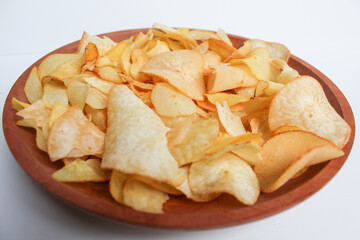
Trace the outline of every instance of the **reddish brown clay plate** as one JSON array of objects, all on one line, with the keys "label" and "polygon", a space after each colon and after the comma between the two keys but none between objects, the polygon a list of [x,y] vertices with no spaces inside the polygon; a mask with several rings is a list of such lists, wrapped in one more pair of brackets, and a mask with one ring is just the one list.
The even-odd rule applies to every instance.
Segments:
[{"label": "reddish brown clay plate", "polygon": [[[225,194],[210,203],[195,203],[182,196],[172,196],[164,206],[165,213],[160,215],[138,212],[115,202],[111,197],[108,190],[108,183],[64,183],[56,181],[51,177],[52,173],[61,167],[61,163],[54,163],[50,162],[47,155],[36,148],[34,131],[29,129],[16,126],[17,117],[11,106],[11,99],[15,97],[21,100],[27,101],[23,90],[27,78],[33,66],[38,66],[46,56],[44,56],[25,71],[16,82],[12,88],[6,100],[3,113],[3,127],[6,140],[11,151],[22,168],[36,181],[55,196],[79,208],[114,219],[130,223],[159,227],[191,229],[198,228],[210,228],[227,226],[244,223],[264,218],[285,210],[306,199],[324,186],[340,169],[349,155],[354,139],[355,127],[353,114],[349,104],[339,89],[322,73],[304,61],[294,56],[290,58],[289,65],[298,70],[301,75],[308,75],[317,79],[321,84],[331,104],[352,128],[350,140],[344,148],[345,156],[331,161],[311,167],[307,172],[294,180],[290,181],[280,189],[270,194],[261,194],[256,204],[252,206],[245,206],[229,195]],[[141,31],[146,33],[147,29],[137,29],[104,34],[117,42]],[[74,42],[49,53],[70,53],[76,50],[78,42]],[[230,35],[235,47],[241,46],[245,38],[236,36]]]}]

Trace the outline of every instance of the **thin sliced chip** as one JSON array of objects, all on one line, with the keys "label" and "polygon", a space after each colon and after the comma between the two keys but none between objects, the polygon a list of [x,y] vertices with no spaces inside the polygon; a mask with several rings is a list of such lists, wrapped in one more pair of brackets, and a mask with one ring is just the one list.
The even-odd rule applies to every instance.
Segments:
[{"label": "thin sliced chip", "polygon": [[153,103],[157,113],[163,116],[170,117],[183,116],[190,115],[196,112],[196,106],[194,102],[189,98],[178,91],[173,87],[167,83],[158,83],[153,90],[151,96],[152,103]]},{"label": "thin sliced chip", "polygon": [[66,157],[81,157],[87,155],[100,155],[103,153],[104,139],[104,133],[101,131],[91,122],[85,117],[81,109],[76,105],[69,108],[67,112],[62,115],[51,127],[47,141],[48,152],[51,162]]},{"label": "thin sliced chip", "polygon": [[106,181],[106,176],[104,171],[99,164],[101,164],[99,159],[89,159],[85,161],[80,159],[76,159],[76,160],[53,173],[52,177],[58,181],[65,182],[101,182]]},{"label": "thin sliced chip", "polygon": [[262,157],[260,152],[261,148],[260,145],[252,141],[251,141],[241,144],[236,150],[231,151],[245,161],[251,166],[253,166],[257,164],[258,162],[262,160]]},{"label": "thin sliced chip", "polygon": [[54,105],[56,101],[66,107],[68,106],[68,99],[66,87],[62,84],[56,81],[50,81],[46,83],[45,83],[43,87],[43,95],[42,100],[45,106],[51,109]]},{"label": "thin sliced chip", "polygon": [[92,87],[97,89],[103,93],[106,94],[108,94],[110,90],[114,85],[114,83],[106,81],[103,80],[93,76],[91,77],[84,77],[83,80],[84,81]]},{"label": "thin sliced chip", "polygon": [[264,47],[265,48],[269,51],[271,58],[279,58],[287,62],[290,57],[290,52],[288,48],[284,45],[279,43],[271,42],[267,42],[262,40],[256,39],[251,39],[246,41],[252,42],[251,43],[252,47],[252,50],[260,47]]},{"label": "thin sliced chip", "polygon": [[246,64],[257,79],[265,81],[270,81],[270,56],[268,51],[266,48],[258,47],[260,48],[256,48],[249,53],[245,59],[234,59],[229,62],[233,65],[242,64],[240,63]]},{"label": "thin sliced chip", "polygon": [[263,160],[256,164],[254,170],[259,179],[261,191],[268,192],[274,191],[280,184],[274,185],[281,176],[291,165],[297,159],[311,150],[311,149],[326,145],[341,152],[333,143],[326,139],[309,132],[301,131],[288,131],[276,135],[272,137],[266,142],[262,146],[261,152]]},{"label": "thin sliced chip", "polygon": [[250,53],[252,49],[252,45],[251,42],[247,41],[245,41],[243,45],[229,56],[225,61],[226,62],[228,62],[233,59],[240,59],[244,58]]},{"label": "thin sliced chip", "polygon": [[102,167],[108,169],[114,169],[126,173],[146,176],[159,181],[165,182],[173,186],[179,185],[183,182],[185,177],[179,169],[175,160],[170,153],[167,147],[167,143],[166,134],[168,130],[164,125],[159,117],[138,98],[134,94],[134,93],[125,86],[114,86],[109,94],[108,117],[108,127],[107,129],[105,149],[102,162]]},{"label": "thin sliced chip", "polygon": [[235,137],[243,134],[247,132],[246,131],[243,125],[241,118],[231,113],[230,109],[226,101],[224,101],[222,106],[217,101],[216,104],[217,110],[220,121],[223,126],[226,130],[228,134]]},{"label": "thin sliced chip", "polygon": [[166,33],[169,38],[172,38],[179,41],[183,43],[185,47],[186,47],[189,49],[193,49],[198,45],[196,41],[177,30],[170,27],[166,26],[162,24],[154,23],[152,27],[160,29]]},{"label": "thin sliced chip", "polygon": [[30,103],[33,103],[38,100],[42,98],[42,87],[41,82],[38,75],[38,71],[37,67],[34,67],[31,71],[26,82],[24,89],[25,94],[27,98]]},{"label": "thin sliced chip", "polygon": [[130,45],[126,47],[125,48],[122,53],[120,60],[120,63],[123,74],[127,75],[125,76],[130,76],[131,62],[130,63],[131,57],[131,45]]},{"label": "thin sliced chip", "polygon": [[248,101],[241,104],[244,106],[244,112],[247,113],[251,113],[261,111],[265,109],[269,109],[271,102],[273,98],[271,97],[256,97]]},{"label": "thin sliced chip", "polygon": [[184,182],[179,186],[175,187],[184,194],[186,195],[186,197],[196,202],[207,202],[211,201],[215,199],[221,195],[221,193],[213,193],[206,195],[202,195],[194,193],[191,189],[189,183],[188,178],[190,166],[189,165],[181,167],[182,170],[186,172],[186,178]]},{"label": "thin sliced chip", "polygon": [[[48,123],[48,128],[50,129],[53,124],[68,110],[68,108],[63,106],[63,105],[56,102],[53,108],[47,121]],[[48,133],[47,134],[48,136]]]},{"label": "thin sliced chip", "polygon": [[36,119],[28,118],[26,119],[20,120],[15,123],[19,126],[34,128],[36,131],[36,145],[38,148],[39,149],[45,152],[47,152],[46,138],[45,137],[42,131],[37,125]]},{"label": "thin sliced chip", "polygon": [[120,66],[121,64],[121,57],[126,47],[130,46],[130,44],[126,42],[120,42],[113,48],[108,52],[107,51],[106,56],[109,56],[112,61],[117,62]]},{"label": "thin sliced chip", "polygon": [[297,77],[300,76],[298,72],[294,69],[289,66],[284,60],[276,58],[274,58],[273,60],[272,58],[272,63],[276,65],[281,69],[281,71],[276,77],[276,82],[283,83],[281,84],[286,84],[290,82]]},{"label": "thin sliced chip", "polygon": [[83,110],[87,96],[89,92],[90,86],[87,84],[85,84],[75,80],[76,81],[73,81],[68,85],[67,92],[68,99],[71,105],[77,105]]},{"label": "thin sliced chip", "polygon": [[167,134],[168,145],[169,149],[171,149],[175,146],[182,143],[190,130],[194,120],[194,117],[191,116],[184,119],[178,123],[174,125],[171,129]]},{"label": "thin sliced chip", "polygon": [[204,74],[209,74],[213,72],[213,70],[211,68],[212,65],[220,65],[221,61],[221,57],[216,53],[212,51],[207,51],[206,53],[202,54],[204,62]]},{"label": "thin sliced chip", "polygon": [[182,142],[170,148],[172,154],[180,166],[182,166],[190,163],[193,161],[194,157],[200,154],[210,146],[217,138],[219,131],[219,122],[215,119],[208,119],[196,118],[193,122],[188,133]]},{"label": "thin sliced chip", "polygon": [[106,95],[95,88],[91,87],[90,86],[86,99],[86,104],[87,104],[93,108],[96,109],[103,109],[107,108],[107,103],[108,99],[107,95]]},{"label": "thin sliced chip", "polygon": [[237,49],[222,40],[212,38],[207,40],[209,43],[209,49],[215,52],[219,55],[221,56],[222,60],[225,60],[231,56],[236,50]]},{"label": "thin sliced chip", "polygon": [[206,41],[202,43],[197,46],[195,50],[199,52],[201,54],[205,54],[209,49],[209,45],[208,41]]},{"label": "thin sliced chip", "polygon": [[124,184],[123,191],[123,200],[124,204],[138,211],[146,212],[151,213],[156,213],[158,214],[163,213],[163,204],[170,198],[167,194],[157,190],[153,188],[146,184],[140,182],[132,178],[128,178]]},{"label": "thin sliced chip", "polygon": [[254,172],[251,167],[237,156],[233,154],[227,153],[216,159],[209,161],[205,160],[194,163],[190,166],[189,181],[191,190],[196,193],[202,195],[207,195],[213,193],[220,193],[225,192],[230,194],[237,198],[241,202],[247,205],[253,205],[257,200],[260,193],[259,182]]},{"label": "thin sliced chip", "polygon": [[148,51],[145,53],[149,56],[152,57],[159,54],[166,52],[168,52],[170,51],[169,47],[167,43],[163,41],[157,40],[156,43],[156,45]]},{"label": "thin sliced chip", "polygon": [[95,67],[94,70],[99,76],[102,79],[106,81],[111,82],[117,84],[123,83],[122,79],[119,73],[120,70],[110,66],[104,66],[102,67]]},{"label": "thin sliced chip", "polygon": [[185,35],[195,40],[210,39],[210,38],[219,39],[219,40],[221,39],[218,35],[213,32],[201,30],[191,30],[190,32]]},{"label": "thin sliced chip", "polygon": [[45,143],[46,145],[46,141],[48,137],[50,129],[49,124],[49,119],[51,118],[46,118],[43,122],[41,129],[43,133],[45,139]]},{"label": "thin sliced chip", "polygon": [[160,182],[150,178],[142,176],[137,175],[133,175],[132,178],[138,181],[148,185],[155,189],[168,194],[177,195],[182,195],[182,192],[181,192],[172,186],[163,182]]},{"label": "thin sliced chip", "polygon": [[268,113],[269,113],[268,109],[267,109],[251,113],[250,116],[250,121],[249,121],[251,129],[253,133],[257,133],[261,134],[261,139],[260,144],[262,144],[268,139],[272,136],[272,133],[270,129],[269,130],[268,117]]},{"label": "thin sliced chip", "polygon": [[61,81],[79,74],[82,72],[82,66],[83,66],[85,62],[85,58],[81,55],[79,58],[66,62],[57,67],[55,70],[45,77],[42,81],[43,83],[49,81],[44,79],[55,79]]},{"label": "thin sliced chip", "polygon": [[12,99],[12,108],[16,110],[17,111],[23,110],[24,109],[30,106],[31,105],[25,102],[23,102],[19,100],[14,97]]},{"label": "thin sliced chip", "polygon": [[97,47],[98,49],[102,49],[106,51],[108,51],[116,46],[116,43],[109,38],[104,36],[103,38],[102,38],[95,36],[90,35],[88,32],[84,31],[84,32],[81,39],[77,49],[77,53],[83,53],[85,49],[85,48],[88,44],[89,43],[94,43]]},{"label": "thin sliced chip", "polygon": [[204,100],[205,86],[203,76],[203,60],[202,56],[198,53],[194,51],[188,50],[178,50],[180,51],[175,51],[163,53],[155,56],[146,64],[142,70],[146,74],[158,77],[165,81],[169,83],[177,89],[189,97],[196,100]]},{"label": "thin sliced chip", "polygon": [[72,62],[70,61],[76,60],[82,57],[82,54],[78,54],[74,53],[75,54],[53,54],[45,58],[41,63],[38,69],[38,75],[40,80],[43,81],[43,78],[49,75],[53,72],[60,66],[67,62]]},{"label": "thin sliced chip", "polygon": [[271,96],[275,94],[285,87],[283,84],[270,81],[266,81],[260,80],[259,79],[258,84],[256,87],[255,94],[255,98],[264,94],[266,96]]},{"label": "thin sliced chip", "polygon": [[346,123],[342,117],[336,112],[327,99],[325,94],[320,84],[313,78],[309,76],[300,76],[288,84],[275,96],[271,104],[269,114],[269,125],[271,130],[274,130],[281,126],[296,126],[306,131],[312,132],[320,136],[328,139],[335,143],[338,147],[342,148],[348,141],[350,136],[351,130],[350,126]]},{"label": "thin sliced chip", "polygon": [[239,66],[235,67],[235,66],[218,65],[211,67],[215,70],[215,74],[213,74],[209,77],[207,87],[208,93],[214,93],[236,88],[241,87],[251,87],[256,86],[257,82],[258,82],[257,78],[253,75],[247,66]]},{"label": "thin sliced chip", "polygon": [[171,128],[173,128],[175,125],[189,117],[190,116],[185,116],[171,117],[167,117],[159,116],[166,127]]},{"label": "thin sliced chip", "polygon": [[232,42],[231,41],[226,33],[223,29],[219,28],[218,29],[218,30],[216,34],[226,43],[231,46],[233,46]]},{"label": "thin sliced chip", "polygon": [[255,87],[242,87],[238,88],[234,89],[234,90],[237,95],[243,95],[247,96],[246,95],[254,97],[255,95]]},{"label": "thin sliced chip", "polygon": [[109,190],[111,194],[112,197],[118,202],[122,204],[124,204],[123,197],[123,190],[124,184],[130,176],[119,171],[113,170],[110,178],[109,186]]},{"label": "thin sliced chip", "polygon": [[227,102],[228,106],[233,106],[239,103],[245,102],[250,100],[251,96],[249,95],[241,95],[225,93],[216,93],[212,94],[205,94],[207,98],[209,101],[210,102],[215,105],[217,101],[219,103]]},{"label": "thin sliced chip", "polygon": [[302,130],[301,128],[294,126],[282,126],[273,131],[273,135],[274,135],[284,132],[296,130]]},{"label": "thin sliced chip", "polygon": [[106,109],[95,109],[88,105],[87,106],[86,104],[84,109],[86,113],[91,114],[91,122],[93,122],[96,126],[100,127],[104,130],[106,130],[107,122],[107,114]]},{"label": "thin sliced chip", "polygon": [[40,99],[29,106],[17,112],[16,115],[24,118],[25,119],[34,119],[38,127],[41,127],[45,119],[49,117],[50,113],[50,110],[46,108],[42,101]]}]

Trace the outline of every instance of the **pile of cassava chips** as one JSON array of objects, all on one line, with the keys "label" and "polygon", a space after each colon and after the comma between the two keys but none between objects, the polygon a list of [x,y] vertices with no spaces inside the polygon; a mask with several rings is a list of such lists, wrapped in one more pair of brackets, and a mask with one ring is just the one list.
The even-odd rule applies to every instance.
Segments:
[{"label": "pile of cassava chips", "polygon": [[101,38],[84,33],[75,53],[50,55],[37,67],[33,68],[27,80],[24,90],[29,103],[22,102],[14,98],[12,104],[20,119],[18,126],[35,128],[37,148],[49,154],[49,161],[63,161],[63,167],[53,173],[53,179],[64,182],[108,182],[111,195],[119,203],[140,211],[162,214],[164,203],[169,199],[169,195],[183,195],[196,202],[212,201],[224,193],[230,194],[246,206],[255,204],[261,192],[272,192],[303,173],[311,166],[344,155],[342,149],[349,139],[351,131],[349,126],[330,105],[320,84],[312,77],[302,76],[287,64],[291,53],[284,45],[255,39],[246,40],[240,48],[236,49],[224,31],[220,28],[217,33],[183,28],[175,29],[155,23],[146,33],[140,33],[118,43],[106,37]]}]

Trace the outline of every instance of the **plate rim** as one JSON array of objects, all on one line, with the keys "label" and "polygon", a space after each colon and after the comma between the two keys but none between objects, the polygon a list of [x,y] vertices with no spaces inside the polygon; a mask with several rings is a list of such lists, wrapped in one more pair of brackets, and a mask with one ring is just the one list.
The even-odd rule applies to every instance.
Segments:
[{"label": "plate rim", "polygon": [[[20,158],[21,152],[18,148],[17,144],[10,140],[12,131],[8,124],[14,124],[14,122],[8,122],[9,114],[15,115],[11,105],[11,99],[14,95],[15,88],[25,84],[27,77],[34,66],[39,66],[40,62],[49,55],[56,53],[64,52],[63,49],[73,45],[76,46],[79,41],[75,41],[59,48],[47,54],[28,67],[20,76],[13,85],[9,92],[4,105],[3,114],[3,130],[6,141],[14,157],[18,163],[27,174],[49,192],[58,198],[78,208],[110,218],[128,223],[153,227],[183,229],[206,229],[230,226],[259,220],[283,211],[303,201],[324,187],[336,174],[341,168],[345,162],[351,150],[354,141],[355,131],[355,122],[353,113],[349,103],[338,87],[327,77],[317,69],[303,60],[291,54],[289,62],[294,61],[302,65],[313,73],[318,81],[320,80],[324,82],[335,96],[340,106],[345,120],[350,126],[352,130],[350,138],[348,142],[343,149],[345,153],[344,156],[326,163],[322,170],[312,178],[300,186],[287,193],[269,201],[232,211],[230,216],[221,219],[213,217],[213,212],[204,213],[196,217],[196,223],[194,223],[194,216],[190,214],[184,214],[182,215],[170,213],[160,214],[155,214],[139,212],[119,204],[118,212],[116,216],[110,209],[106,209],[106,206],[100,206],[98,201],[76,191],[69,186],[64,188],[64,183],[58,182],[49,175],[44,172],[39,171],[39,166],[32,165],[24,158]],[[121,35],[132,34],[139,32],[145,32],[150,28],[138,28],[100,34],[97,36],[109,36],[117,34]],[[231,34],[228,34],[231,39],[246,40],[247,38]],[[70,49],[75,51],[76,47]]]}]

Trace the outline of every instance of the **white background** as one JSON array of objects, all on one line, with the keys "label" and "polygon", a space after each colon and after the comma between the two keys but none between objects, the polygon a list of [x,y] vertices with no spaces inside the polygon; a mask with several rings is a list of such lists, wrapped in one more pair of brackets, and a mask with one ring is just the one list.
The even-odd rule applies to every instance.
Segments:
[{"label": "white background", "polygon": [[[130,1],[77,1],[73,0],[51,1],[10,1],[0,0],[0,100],[2,106],[12,85],[27,67],[47,53],[61,46],[79,39],[83,30],[96,34],[133,28],[151,27],[152,23],[157,22],[176,27],[187,27],[214,30],[220,27],[233,34],[249,37],[281,42],[288,46],[292,53],[313,65],[330,78],[342,91],[352,106],[359,127],[360,93],[359,59],[360,53],[360,1],[353,0],[325,1],[306,0],[298,1],[228,1],[224,0],[208,1],[183,0],[179,1]],[[0,136],[0,239],[179,239],[348,239],[360,239],[360,193],[359,189],[360,177],[360,156],[358,139],[355,140],[353,150],[341,171],[322,189],[309,199],[284,212],[268,218],[248,224],[227,228],[203,231],[173,231],[127,226],[105,219],[87,214],[69,207],[51,196],[34,182],[19,166],[9,151],[3,136]]]}]

